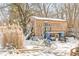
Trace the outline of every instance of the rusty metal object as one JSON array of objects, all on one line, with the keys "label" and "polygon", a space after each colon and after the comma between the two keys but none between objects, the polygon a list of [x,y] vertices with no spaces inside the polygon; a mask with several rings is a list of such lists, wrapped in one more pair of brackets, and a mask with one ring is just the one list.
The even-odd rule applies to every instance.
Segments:
[{"label": "rusty metal object", "polygon": [[73,56],[79,56],[79,51],[77,51],[77,48],[73,48],[72,50],[71,48],[70,55]]}]

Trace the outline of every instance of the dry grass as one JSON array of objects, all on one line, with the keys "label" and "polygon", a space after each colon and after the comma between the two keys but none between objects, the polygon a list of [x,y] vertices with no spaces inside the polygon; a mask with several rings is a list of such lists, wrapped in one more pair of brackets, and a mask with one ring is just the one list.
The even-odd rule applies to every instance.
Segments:
[{"label": "dry grass", "polygon": [[24,46],[23,41],[24,37],[22,29],[18,26],[14,25],[16,26],[10,25],[12,26],[6,26],[0,27],[0,32],[4,33],[3,34],[3,39],[2,43],[3,41],[3,46],[4,48],[11,44],[13,44],[11,45],[18,49],[25,47]]}]

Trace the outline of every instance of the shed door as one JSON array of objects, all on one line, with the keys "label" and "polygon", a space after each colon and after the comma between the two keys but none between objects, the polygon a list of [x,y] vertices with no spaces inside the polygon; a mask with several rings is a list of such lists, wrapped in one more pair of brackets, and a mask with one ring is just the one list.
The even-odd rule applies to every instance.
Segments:
[{"label": "shed door", "polygon": [[46,38],[46,34],[47,32],[51,32],[51,29],[50,24],[46,23],[44,23],[43,32],[44,38]]}]

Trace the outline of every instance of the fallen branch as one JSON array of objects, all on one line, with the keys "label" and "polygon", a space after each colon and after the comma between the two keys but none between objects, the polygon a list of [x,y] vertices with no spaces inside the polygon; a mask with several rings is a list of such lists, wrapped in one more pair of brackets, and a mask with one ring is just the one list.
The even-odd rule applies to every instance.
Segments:
[{"label": "fallen branch", "polygon": [[34,51],[43,50],[39,48],[34,48],[32,49],[16,49],[19,51]]}]

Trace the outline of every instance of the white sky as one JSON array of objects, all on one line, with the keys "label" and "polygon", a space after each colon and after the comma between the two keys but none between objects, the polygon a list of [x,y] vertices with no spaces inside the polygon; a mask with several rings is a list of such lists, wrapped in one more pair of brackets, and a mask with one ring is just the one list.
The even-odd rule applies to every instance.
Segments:
[{"label": "white sky", "polygon": [[79,1],[79,0],[0,0],[0,3],[78,3]]}]

